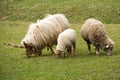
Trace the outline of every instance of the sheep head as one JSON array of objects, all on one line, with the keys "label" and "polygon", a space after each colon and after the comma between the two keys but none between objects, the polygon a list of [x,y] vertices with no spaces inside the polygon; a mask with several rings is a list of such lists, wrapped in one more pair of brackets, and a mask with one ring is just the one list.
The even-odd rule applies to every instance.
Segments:
[{"label": "sheep head", "polygon": [[56,50],[53,52],[57,55],[61,54],[61,51],[60,50]]},{"label": "sheep head", "polygon": [[56,50],[54,52],[57,56],[58,54],[59,59],[60,58],[63,57],[61,58],[65,57],[64,51]]},{"label": "sheep head", "polygon": [[108,40],[107,38],[107,45],[105,45],[103,50],[108,54],[106,55],[112,55],[113,50],[114,46],[114,42],[109,38]]},{"label": "sheep head", "polygon": [[32,43],[28,44],[23,41],[23,43],[25,47],[25,48],[26,55],[29,59],[30,55],[31,57],[34,52],[34,49],[32,45]]}]

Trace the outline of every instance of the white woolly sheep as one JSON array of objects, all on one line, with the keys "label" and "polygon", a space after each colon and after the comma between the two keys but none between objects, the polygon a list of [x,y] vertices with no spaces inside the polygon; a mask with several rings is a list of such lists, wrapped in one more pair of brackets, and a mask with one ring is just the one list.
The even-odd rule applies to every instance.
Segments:
[{"label": "white woolly sheep", "polygon": [[[65,57],[65,52],[64,54],[66,47],[69,55],[70,54],[71,56],[71,54],[75,55],[76,49],[76,34],[75,30],[71,29],[66,29],[66,30],[59,34],[57,41],[57,46],[56,47],[55,54],[56,54],[60,57]],[[72,48],[73,48],[73,49],[72,50]]]},{"label": "white woolly sheep", "polygon": [[91,18],[92,19],[87,19],[84,24],[83,24],[81,29],[80,32],[83,39],[87,42],[88,48],[88,53],[92,52],[91,51],[90,43],[91,45],[92,43],[95,47],[96,49],[96,53],[98,56],[100,49],[101,49],[105,51],[106,53],[107,51],[107,55],[112,55],[112,53],[114,46],[114,42],[107,36],[105,32],[103,23],[101,21]]},{"label": "white woolly sheep", "polygon": [[64,15],[65,14],[54,14],[56,15],[52,15],[48,16],[41,20],[37,20],[37,23],[35,23],[31,24],[28,31],[26,35],[21,42],[22,43],[18,46],[13,44],[7,44],[12,46],[15,47],[25,48],[26,53],[27,57],[29,57],[34,53],[36,56],[40,56],[41,54],[41,50],[46,47],[49,47],[53,54],[55,52],[52,50],[52,46],[57,44],[57,38],[59,34],[60,33],[66,29],[69,28],[70,25],[67,19]]}]

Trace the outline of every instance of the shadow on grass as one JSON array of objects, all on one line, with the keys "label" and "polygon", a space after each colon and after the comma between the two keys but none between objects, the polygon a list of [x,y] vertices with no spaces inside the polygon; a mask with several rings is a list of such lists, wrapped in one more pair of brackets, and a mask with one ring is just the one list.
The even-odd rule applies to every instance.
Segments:
[{"label": "shadow on grass", "polygon": [[56,56],[55,54],[50,53],[48,54],[43,54],[39,56],[35,56],[34,53],[32,56],[28,57],[24,54],[21,55],[24,55],[24,58],[29,58],[27,59],[34,58],[38,58],[42,57],[40,58],[45,57]]},{"label": "shadow on grass", "polygon": [[[104,52],[102,52],[98,55],[97,56],[95,52],[88,53],[84,52],[82,53],[78,53],[75,57],[85,58],[88,57],[100,57],[109,56]],[[112,55],[111,54],[111,56],[112,56]]]},{"label": "shadow on grass", "polygon": [[[41,56],[35,56],[34,54],[30,57],[27,59],[34,58],[39,58],[48,57],[52,57],[60,59],[64,59],[73,58],[83,58],[90,57],[88,58],[93,57],[100,57],[109,56],[104,52],[102,52],[98,55],[95,54],[95,52],[87,53],[88,52],[84,52],[80,53],[76,53],[75,56],[67,56],[67,55],[66,53],[64,58],[59,58],[58,55],[57,55],[50,53],[46,53],[44,54],[43,52]],[[27,57],[25,54],[21,54],[24,55],[24,58],[28,58]],[[115,54],[111,55],[111,56],[118,55],[116,52]]]}]

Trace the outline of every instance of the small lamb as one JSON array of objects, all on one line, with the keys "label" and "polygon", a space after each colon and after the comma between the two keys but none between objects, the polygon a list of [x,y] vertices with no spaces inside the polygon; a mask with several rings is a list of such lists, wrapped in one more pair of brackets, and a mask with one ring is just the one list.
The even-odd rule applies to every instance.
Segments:
[{"label": "small lamb", "polygon": [[74,55],[75,55],[76,49],[76,34],[75,30],[71,29],[66,29],[66,30],[60,33],[58,37],[57,42],[56,50],[53,52],[59,56],[57,57],[65,57],[65,53],[64,53],[66,48],[67,48],[68,54],[69,55],[73,54]]}]

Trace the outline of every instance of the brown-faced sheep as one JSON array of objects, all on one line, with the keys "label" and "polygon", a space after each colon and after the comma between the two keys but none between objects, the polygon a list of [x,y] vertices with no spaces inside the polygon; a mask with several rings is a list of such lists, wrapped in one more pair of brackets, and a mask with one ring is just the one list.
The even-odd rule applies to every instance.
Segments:
[{"label": "brown-faced sheep", "polygon": [[101,21],[91,18],[92,19],[87,19],[84,24],[83,24],[81,29],[80,32],[83,39],[87,42],[88,48],[88,53],[92,52],[91,51],[90,43],[91,45],[92,43],[95,47],[96,49],[96,54],[99,54],[100,49],[105,50],[103,51],[107,52],[107,55],[112,55],[112,52],[114,47],[114,43],[106,34],[103,23]]},{"label": "brown-faced sheep", "polygon": [[24,48],[26,53],[27,58],[28,57],[32,56],[32,54],[36,54],[34,55],[39,56],[41,55],[41,50],[46,47],[49,47],[53,54],[54,52],[52,48],[53,45],[57,44],[57,38],[59,34],[60,33],[66,29],[69,28],[70,25],[67,19],[64,15],[65,14],[56,14],[48,16],[41,20],[38,20],[37,23],[34,23],[29,26],[29,29],[26,35],[21,42],[22,43],[18,46],[13,44],[7,44],[13,46],[13,47],[17,47]]},{"label": "brown-faced sheep", "polygon": [[73,54],[74,55],[75,55],[76,49],[76,34],[75,30],[71,29],[66,29],[66,30],[60,33],[57,40],[57,44],[55,52],[56,55],[57,53],[58,57],[65,57],[65,52],[64,54],[66,48],[67,50],[69,55]]}]

